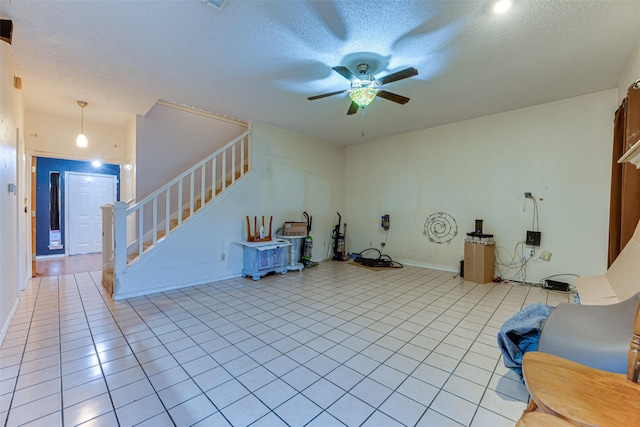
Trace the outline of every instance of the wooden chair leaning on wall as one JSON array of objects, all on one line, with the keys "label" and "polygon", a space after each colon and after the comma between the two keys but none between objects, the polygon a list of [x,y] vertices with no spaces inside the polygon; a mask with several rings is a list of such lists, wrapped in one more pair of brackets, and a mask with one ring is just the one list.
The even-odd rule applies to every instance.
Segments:
[{"label": "wooden chair leaning on wall", "polygon": [[526,385],[531,397],[523,418],[531,411],[540,410],[567,420],[576,425],[608,427],[640,426],[640,384],[637,383],[640,370],[640,302],[636,311],[628,358],[628,368],[627,375],[613,373],[592,368],[549,354],[540,352],[527,352],[523,359],[523,374]]}]

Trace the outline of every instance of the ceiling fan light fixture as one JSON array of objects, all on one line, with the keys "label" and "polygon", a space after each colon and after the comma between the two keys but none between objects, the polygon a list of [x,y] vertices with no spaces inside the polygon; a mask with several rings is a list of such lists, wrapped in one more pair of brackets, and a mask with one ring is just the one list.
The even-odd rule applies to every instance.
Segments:
[{"label": "ceiling fan light fixture", "polygon": [[364,108],[370,104],[377,94],[377,90],[373,87],[369,86],[360,87],[350,90],[349,95],[352,101],[356,103],[360,107]]}]

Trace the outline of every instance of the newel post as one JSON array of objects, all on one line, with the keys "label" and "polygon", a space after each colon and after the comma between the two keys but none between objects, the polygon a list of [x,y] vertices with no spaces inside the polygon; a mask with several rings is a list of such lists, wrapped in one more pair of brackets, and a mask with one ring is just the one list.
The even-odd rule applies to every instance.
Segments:
[{"label": "newel post", "polygon": [[118,275],[122,273],[126,269],[127,251],[127,239],[126,235],[127,229],[127,212],[128,204],[123,202],[117,202],[113,204],[114,240],[114,294],[118,291]]},{"label": "newel post", "polygon": [[113,252],[113,206],[110,204],[101,205],[102,219],[102,271],[112,268]]}]

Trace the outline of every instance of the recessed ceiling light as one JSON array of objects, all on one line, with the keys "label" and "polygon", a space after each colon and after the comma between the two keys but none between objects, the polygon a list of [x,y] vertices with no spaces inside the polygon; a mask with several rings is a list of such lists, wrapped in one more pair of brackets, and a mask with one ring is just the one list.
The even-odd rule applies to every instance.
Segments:
[{"label": "recessed ceiling light", "polygon": [[500,0],[496,2],[495,2],[493,6],[493,12],[497,14],[501,14],[504,13],[510,9],[512,5],[512,1],[510,0]]}]

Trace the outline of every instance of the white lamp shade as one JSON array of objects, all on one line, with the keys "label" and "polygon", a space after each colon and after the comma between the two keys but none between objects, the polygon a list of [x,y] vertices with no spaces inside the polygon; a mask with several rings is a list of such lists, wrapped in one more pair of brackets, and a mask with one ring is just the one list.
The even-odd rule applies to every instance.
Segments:
[{"label": "white lamp shade", "polygon": [[88,141],[86,136],[82,133],[81,133],[77,136],[76,143],[78,147],[80,147],[84,148],[88,146]]}]

